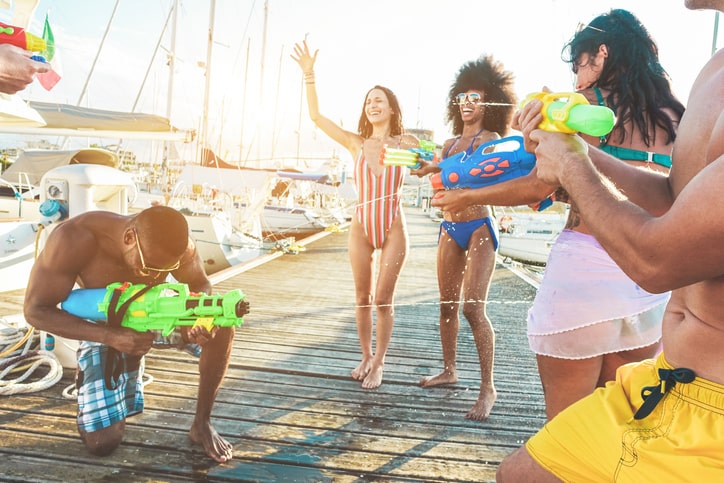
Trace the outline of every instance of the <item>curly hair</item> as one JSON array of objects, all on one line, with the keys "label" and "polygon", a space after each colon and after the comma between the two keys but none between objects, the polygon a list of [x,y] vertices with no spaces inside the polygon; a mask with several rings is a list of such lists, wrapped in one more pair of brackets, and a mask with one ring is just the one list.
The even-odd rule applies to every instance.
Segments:
[{"label": "curly hair", "polygon": [[463,122],[459,107],[456,102],[456,94],[472,90],[477,90],[484,93],[484,103],[505,104],[503,105],[486,105],[483,123],[485,129],[504,136],[510,131],[510,125],[517,100],[514,90],[514,75],[505,69],[502,63],[495,61],[491,55],[483,55],[477,59],[466,63],[458,70],[456,77],[449,90],[447,114],[446,119],[447,123],[452,123],[452,134],[461,136],[463,128]]},{"label": "curly hair", "polygon": [[599,15],[577,33],[563,48],[562,59],[572,65],[573,72],[577,71],[578,62],[583,54],[596,55],[601,45],[607,45],[608,55],[599,77],[590,87],[600,87],[610,91],[605,103],[616,113],[617,119],[613,132],[617,132],[622,143],[626,136],[624,127],[629,121],[639,130],[646,145],[650,146],[655,140],[655,126],[661,127],[667,134],[667,142],[673,142],[676,135],[675,127],[670,117],[663,109],[670,109],[680,118],[684,111],[684,106],[672,93],[669,76],[659,62],[657,45],[647,30],[633,14],[623,9],[613,9],[607,13]]},{"label": "curly hair", "polygon": [[392,112],[390,122],[390,136],[401,135],[404,131],[401,109],[399,102],[395,94],[388,88],[378,85],[374,85],[367,93],[364,98],[361,115],[358,124],[358,132],[365,140],[372,135],[373,127],[366,115],[366,102],[370,92],[375,89],[382,90],[386,96]]}]

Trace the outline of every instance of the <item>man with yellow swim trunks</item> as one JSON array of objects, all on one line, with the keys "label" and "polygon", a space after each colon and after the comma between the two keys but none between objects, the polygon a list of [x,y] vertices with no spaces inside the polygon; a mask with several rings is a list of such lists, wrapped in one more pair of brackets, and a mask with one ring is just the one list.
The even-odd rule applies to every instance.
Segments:
[{"label": "man with yellow swim trunks", "polygon": [[[524,445],[500,463],[497,482],[600,481],[724,481],[724,271],[724,189],[724,70],[724,51],[719,51],[708,61],[694,83],[673,149],[673,166],[668,176],[630,166],[583,142],[578,136],[545,132],[536,128],[542,122],[540,101],[532,102],[514,116],[524,135],[527,150],[537,155],[537,176],[544,182],[562,186],[577,201],[580,214],[598,241],[628,276],[652,294],[673,290],[663,318],[663,353],[656,359],[620,366],[616,379],[558,414]],[[724,10],[724,0],[685,0],[687,8]]]}]

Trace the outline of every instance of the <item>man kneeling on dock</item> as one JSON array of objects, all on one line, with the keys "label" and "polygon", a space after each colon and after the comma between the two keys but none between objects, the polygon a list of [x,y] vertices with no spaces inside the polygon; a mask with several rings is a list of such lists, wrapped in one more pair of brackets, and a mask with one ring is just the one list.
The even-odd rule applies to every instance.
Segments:
[{"label": "man kneeling on dock", "polygon": [[[83,213],[67,220],[54,229],[34,264],[25,296],[24,313],[26,320],[35,327],[69,339],[80,340],[76,385],[78,389],[78,430],[90,453],[101,456],[110,454],[122,441],[126,417],[143,411],[142,375],[145,355],[154,345],[155,334],[93,322],[74,316],[58,307],[68,296],[76,283],[83,288],[104,288],[114,282],[153,285],[164,281],[170,272],[178,282],[186,283],[191,291],[210,294],[212,288],[194,243],[189,237],[187,221],[177,210],[156,205],[130,217],[103,211]],[[199,367],[200,376],[196,411],[189,435],[194,443],[202,445],[209,456],[218,462],[226,462],[232,458],[232,446],[217,433],[210,423],[211,410],[228,365],[234,334],[234,327],[214,327],[211,332],[203,327],[184,328],[181,335],[184,342],[202,345]]]}]

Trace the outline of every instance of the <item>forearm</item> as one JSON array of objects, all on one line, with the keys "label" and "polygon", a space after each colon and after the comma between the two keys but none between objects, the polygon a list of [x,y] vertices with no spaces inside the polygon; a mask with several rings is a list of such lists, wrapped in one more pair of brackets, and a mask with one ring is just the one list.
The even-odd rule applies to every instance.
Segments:
[{"label": "forearm", "polygon": [[666,282],[657,279],[662,259],[655,254],[659,244],[656,240],[657,236],[651,230],[651,221],[655,219],[652,214],[630,201],[605,177],[593,165],[588,159],[578,159],[573,162],[566,163],[568,167],[560,179],[562,184],[576,203],[576,207],[590,232],[625,273],[645,289],[652,292],[662,292],[670,289]]},{"label": "forearm", "polygon": [[596,148],[589,148],[589,156],[599,172],[613,183],[616,187],[627,199],[656,216],[666,213],[674,200],[667,174],[656,171],[630,165]]},{"label": "forearm", "polygon": [[24,311],[24,316],[27,322],[38,330],[46,331],[63,338],[75,340],[83,340],[101,343],[110,345],[110,331],[106,325],[87,321],[55,307],[36,307],[30,306],[26,303]]},{"label": "forearm", "polygon": [[534,169],[530,174],[504,182],[467,190],[465,195],[466,199],[472,205],[486,205],[509,206],[525,205],[539,202],[550,195],[556,190],[557,186],[547,184],[539,180]]}]

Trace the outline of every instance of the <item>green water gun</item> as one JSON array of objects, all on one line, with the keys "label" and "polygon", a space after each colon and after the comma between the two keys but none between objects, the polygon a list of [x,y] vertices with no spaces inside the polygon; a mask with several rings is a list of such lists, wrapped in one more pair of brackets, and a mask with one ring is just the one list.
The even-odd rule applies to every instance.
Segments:
[{"label": "green water gun", "polygon": [[613,129],[615,122],[614,112],[607,106],[591,105],[581,93],[557,93],[539,92],[530,94],[520,104],[521,108],[534,99],[540,99],[543,103],[542,112],[544,119],[539,128],[551,132],[574,133],[578,132],[595,137],[605,136]]},{"label": "green water gun", "polygon": [[105,288],[73,290],[65,301],[61,302],[61,308],[71,314],[91,321],[110,320],[111,315],[122,313],[121,326],[141,332],[152,330],[161,330],[163,336],[168,336],[178,326],[202,326],[211,331],[214,326],[224,327],[239,326],[243,323],[243,316],[249,312],[249,306],[245,294],[239,289],[232,290],[222,295],[211,295],[191,293],[187,285],[180,283],[166,283],[150,286],[142,284],[114,283]]},{"label": "green water gun", "polygon": [[437,156],[435,152],[437,145],[432,141],[420,140],[418,148],[403,149],[389,148],[385,146],[381,155],[382,164],[388,166],[403,166],[415,169],[420,167],[419,160],[430,161],[434,161]]}]

